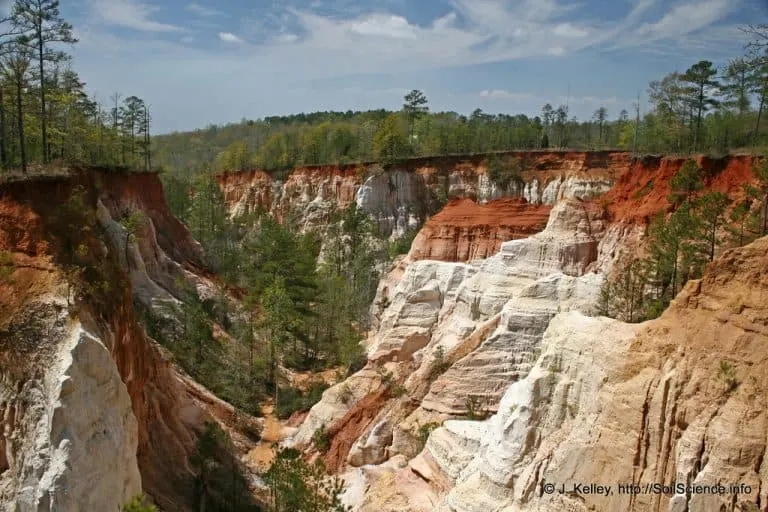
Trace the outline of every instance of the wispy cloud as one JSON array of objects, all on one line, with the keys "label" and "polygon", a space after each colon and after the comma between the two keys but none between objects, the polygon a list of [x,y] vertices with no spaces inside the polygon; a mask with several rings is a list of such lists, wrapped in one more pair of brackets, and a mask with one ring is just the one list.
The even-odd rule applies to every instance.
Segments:
[{"label": "wispy cloud", "polygon": [[229,32],[220,32],[218,35],[220,40],[225,42],[234,43],[242,43],[243,41],[241,38],[234,34]]},{"label": "wispy cloud", "polygon": [[352,33],[365,36],[380,36],[399,39],[415,39],[417,36],[417,31],[415,26],[410,24],[407,19],[401,16],[380,14],[375,14],[355,21],[349,24],[349,29]]},{"label": "wispy cloud", "polygon": [[739,3],[731,0],[707,0],[703,1],[695,0],[690,2],[676,5],[658,21],[650,23],[646,23],[639,27],[636,33],[642,36],[647,36],[658,39],[665,38],[670,38],[691,33],[708,26],[724,16]]},{"label": "wispy cloud", "polygon": [[481,98],[487,99],[510,100],[518,101],[521,100],[529,100],[535,97],[532,94],[528,93],[511,92],[506,90],[499,89],[487,90],[488,89],[480,91],[479,96]]},{"label": "wispy cloud", "polygon": [[170,24],[156,21],[151,18],[161,8],[136,0],[89,0],[90,15],[99,22],[109,25],[117,26],[145,32],[181,32],[183,28]]},{"label": "wispy cloud", "polygon": [[185,10],[192,13],[202,17],[213,17],[222,15],[221,11],[195,3],[190,3],[185,6]]}]

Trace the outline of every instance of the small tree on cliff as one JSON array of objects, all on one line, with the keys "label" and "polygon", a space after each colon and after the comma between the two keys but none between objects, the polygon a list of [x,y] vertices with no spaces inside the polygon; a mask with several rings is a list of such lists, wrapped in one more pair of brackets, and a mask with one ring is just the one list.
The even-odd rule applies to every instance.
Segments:
[{"label": "small tree on cliff", "polygon": [[700,235],[704,243],[703,250],[706,257],[709,261],[713,261],[716,249],[721,243],[719,232],[727,222],[725,214],[730,201],[727,195],[721,192],[711,192],[701,197],[696,203],[697,213],[701,220],[701,226],[702,230]]},{"label": "small tree on cliff", "polygon": [[137,210],[123,218],[120,222],[121,225],[125,231],[126,235],[125,244],[125,252],[126,264],[130,269],[129,249],[129,245],[137,240],[137,236],[142,226],[143,226],[144,218],[143,214]]},{"label": "small tree on cliff", "polygon": [[648,264],[644,260],[632,259],[610,278],[605,281],[601,287],[598,304],[598,310],[599,314],[631,323],[638,322],[645,319],[646,312],[643,307],[645,300],[645,290],[648,283]]},{"label": "small tree on cliff", "polygon": [[129,502],[122,507],[122,512],[158,512],[158,509],[154,505],[147,503],[146,498],[140,495],[135,497]]},{"label": "small tree on cliff", "polygon": [[337,477],[329,478],[326,474],[325,466],[319,458],[312,464],[305,462],[300,453],[293,449],[283,449],[278,452],[270,468],[265,475],[265,479],[270,489],[270,512],[291,512],[295,511],[310,512],[345,512],[352,510],[341,503],[341,496],[343,492],[343,482]]},{"label": "small tree on cliff", "polygon": [[294,307],[285,287],[285,282],[282,277],[278,277],[264,292],[262,299],[262,315],[261,324],[269,349],[271,376],[274,383],[274,391],[275,407],[277,407],[279,398],[279,358],[281,349],[286,345],[289,339],[289,333],[293,328],[292,312]]},{"label": "small tree on cliff", "polygon": [[688,160],[671,180],[670,185],[672,192],[668,200],[673,203],[678,203],[684,200],[690,202],[694,194],[703,188],[703,182],[701,176],[701,170],[697,164],[692,160]]}]

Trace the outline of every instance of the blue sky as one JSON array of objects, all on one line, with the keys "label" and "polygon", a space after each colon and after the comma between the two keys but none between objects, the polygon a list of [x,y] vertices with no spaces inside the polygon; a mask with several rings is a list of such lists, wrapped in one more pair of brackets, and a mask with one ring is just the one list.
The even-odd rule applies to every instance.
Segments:
[{"label": "blue sky", "polygon": [[572,114],[585,119],[599,106],[606,105],[612,118],[623,108],[630,110],[637,92],[645,94],[648,82],[674,70],[681,70],[704,58],[720,64],[741,53],[745,38],[737,26],[768,19],[768,4],[763,0],[222,0],[70,0],[62,3],[62,15],[73,23],[80,41],[72,50],[74,66],[95,96],[105,104],[114,92],[142,97],[152,106],[155,132],[201,128],[208,124],[310,111],[401,107],[403,94],[416,87],[426,92],[432,109],[469,113],[477,107],[489,112],[537,114],[544,103],[569,103]]}]

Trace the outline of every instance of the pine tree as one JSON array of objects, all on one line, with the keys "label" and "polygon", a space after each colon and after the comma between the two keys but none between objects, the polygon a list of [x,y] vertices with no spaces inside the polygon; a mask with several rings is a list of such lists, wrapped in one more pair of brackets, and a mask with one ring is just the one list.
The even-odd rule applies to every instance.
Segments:
[{"label": "pine tree", "polygon": [[702,179],[701,170],[697,164],[692,160],[687,160],[682,167],[670,182],[670,187],[672,191],[669,201],[673,203],[677,203],[683,200],[690,202],[694,194],[703,188],[704,185]]},{"label": "pine tree", "polygon": [[286,289],[284,280],[279,276],[265,291],[261,301],[262,311],[261,325],[268,343],[269,351],[271,377],[274,383],[274,391],[275,409],[279,403],[279,356],[282,349],[287,343],[292,326],[291,312],[293,309],[293,305]]},{"label": "pine tree", "polygon": [[704,244],[703,251],[709,261],[713,261],[717,247],[721,244],[721,240],[719,237],[719,233],[726,223],[726,211],[730,203],[728,196],[721,192],[710,192],[700,198],[696,201],[696,208],[701,221],[702,232],[701,233]]},{"label": "pine tree", "polygon": [[703,116],[711,107],[716,106],[718,102],[712,96],[712,91],[719,87],[719,83],[714,79],[718,73],[710,61],[702,60],[689,68],[681,77],[682,81],[686,82],[691,84],[690,93],[688,100],[692,113],[695,112],[695,117],[696,121],[695,126],[693,146],[695,152],[698,148],[699,143],[701,136],[701,125]]},{"label": "pine tree", "polygon": [[15,0],[12,12],[14,23],[30,36],[24,40],[28,47],[34,50],[37,61],[40,85],[40,96],[42,132],[42,151],[44,164],[48,161],[50,154],[50,148],[48,143],[46,97],[46,82],[45,63],[58,63],[67,58],[63,52],[51,49],[51,44],[64,43],[72,44],[77,42],[72,33],[72,26],[61,18],[59,8],[59,0]]}]

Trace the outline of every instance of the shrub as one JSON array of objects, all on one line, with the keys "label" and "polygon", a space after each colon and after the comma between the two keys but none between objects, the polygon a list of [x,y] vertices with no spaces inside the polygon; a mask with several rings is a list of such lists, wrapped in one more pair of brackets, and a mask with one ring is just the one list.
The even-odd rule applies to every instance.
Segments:
[{"label": "shrub", "polygon": [[636,200],[646,196],[653,190],[654,186],[654,181],[650,180],[640,189],[633,194],[632,198]]},{"label": "shrub", "polygon": [[736,372],[734,366],[730,363],[726,361],[721,361],[719,367],[718,372],[718,376],[721,381],[723,381],[726,386],[726,392],[730,393],[736,390],[740,384],[736,377]]},{"label": "shrub", "polygon": [[122,512],[158,512],[158,509],[154,505],[146,503],[146,498],[141,495],[134,497],[131,501],[121,507]]},{"label": "shrub", "polygon": [[430,422],[419,426],[418,432],[419,440],[423,446],[427,443],[428,438],[434,430],[440,427],[440,424],[436,422]]},{"label": "shrub", "polygon": [[432,363],[431,363],[428,377],[430,381],[434,380],[443,373],[450,367],[450,363],[445,359],[445,353],[444,349],[442,345],[438,345],[435,350]]},{"label": "shrub", "polygon": [[507,189],[511,183],[520,184],[523,180],[521,175],[522,169],[522,161],[518,158],[514,158],[503,163],[496,155],[492,155],[487,161],[488,176],[489,180],[498,187],[503,190]]},{"label": "shrub", "polygon": [[489,417],[491,413],[488,407],[490,401],[487,397],[483,398],[468,396],[465,403],[467,419],[471,421],[482,421]]},{"label": "shrub", "polygon": [[338,397],[341,403],[345,404],[345,405],[349,403],[354,397],[353,393],[349,386],[345,382],[341,388]]},{"label": "shrub", "polygon": [[282,449],[277,454],[269,470],[264,474],[264,479],[270,490],[270,499],[268,510],[291,511],[312,511],[345,512],[351,510],[341,503],[341,496],[344,489],[342,480],[338,477],[328,478],[325,467],[320,459],[311,464],[306,463],[296,449]]},{"label": "shrub", "polygon": [[330,448],[331,443],[331,439],[330,435],[326,429],[324,424],[313,433],[312,441],[315,446],[319,452],[323,453],[327,452]]},{"label": "shrub", "polygon": [[389,244],[388,252],[391,259],[403,254],[407,254],[410,250],[413,242],[419,231],[418,229],[409,229],[404,235],[396,239]]},{"label": "shrub", "polygon": [[324,382],[320,381],[312,384],[306,392],[294,387],[280,388],[279,394],[279,398],[276,410],[276,414],[279,419],[286,419],[298,412],[305,412],[321,400],[323,392],[330,387]]},{"label": "shrub", "polygon": [[11,275],[14,271],[13,258],[11,253],[7,251],[0,251],[0,282],[10,282]]}]

